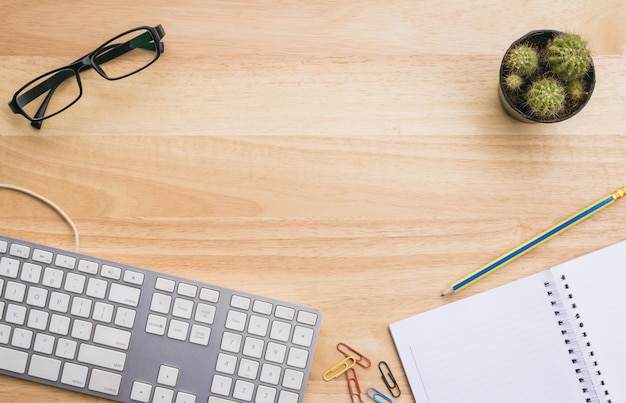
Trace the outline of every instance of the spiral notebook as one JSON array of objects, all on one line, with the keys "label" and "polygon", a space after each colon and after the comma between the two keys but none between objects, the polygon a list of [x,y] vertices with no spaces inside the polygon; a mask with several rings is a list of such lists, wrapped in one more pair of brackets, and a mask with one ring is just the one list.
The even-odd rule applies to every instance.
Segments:
[{"label": "spiral notebook", "polygon": [[626,240],[506,285],[443,306],[391,324],[390,330],[417,403],[466,402],[626,402]]}]

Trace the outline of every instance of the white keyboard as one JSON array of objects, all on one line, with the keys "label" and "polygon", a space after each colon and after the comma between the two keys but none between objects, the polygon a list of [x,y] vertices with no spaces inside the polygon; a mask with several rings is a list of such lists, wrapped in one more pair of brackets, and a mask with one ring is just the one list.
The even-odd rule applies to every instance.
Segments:
[{"label": "white keyboard", "polygon": [[266,403],[299,403],[303,401],[321,321],[321,313],[315,309],[105,260],[77,253],[0,236],[0,373],[126,403],[222,403],[243,402]]}]

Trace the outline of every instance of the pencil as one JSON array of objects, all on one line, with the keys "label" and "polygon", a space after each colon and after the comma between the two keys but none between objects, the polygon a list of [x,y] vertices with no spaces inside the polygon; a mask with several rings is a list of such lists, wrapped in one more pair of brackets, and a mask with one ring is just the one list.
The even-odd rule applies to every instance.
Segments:
[{"label": "pencil", "polygon": [[454,294],[507,264],[568,229],[579,223],[618,200],[626,195],[626,186],[625,186],[591,204],[580,211],[548,229],[524,243],[513,249],[489,263],[485,265],[454,283],[443,292],[440,296],[446,296]]}]

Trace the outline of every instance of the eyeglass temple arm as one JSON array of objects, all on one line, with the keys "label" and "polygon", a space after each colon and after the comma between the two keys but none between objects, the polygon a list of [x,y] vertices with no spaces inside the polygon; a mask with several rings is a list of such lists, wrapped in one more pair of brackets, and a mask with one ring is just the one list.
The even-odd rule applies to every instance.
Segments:
[{"label": "eyeglass temple arm", "polygon": [[[154,51],[156,51],[156,44],[153,40],[152,35],[148,32],[146,32],[124,43],[108,45],[110,46],[98,50],[102,53],[93,61],[97,64],[103,64],[132,50],[139,48]],[[158,44],[160,53],[164,51],[164,44],[160,41]]]}]

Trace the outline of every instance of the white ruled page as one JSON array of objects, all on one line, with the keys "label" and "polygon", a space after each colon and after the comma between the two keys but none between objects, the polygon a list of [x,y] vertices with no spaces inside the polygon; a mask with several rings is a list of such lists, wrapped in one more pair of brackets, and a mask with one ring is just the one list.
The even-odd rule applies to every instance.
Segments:
[{"label": "white ruled page", "polygon": [[566,346],[544,286],[544,282],[552,279],[550,272],[546,271],[409,318],[391,325],[390,329],[417,403],[470,402],[576,402],[584,401]]},{"label": "white ruled page", "polygon": [[626,363],[626,242],[625,241],[556,266],[552,270],[556,279],[565,274],[567,283],[581,321],[585,327],[576,329],[578,334],[585,333],[584,341],[589,342],[594,355],[588,358],[587,362],[597,362],[598,366],[593,368],[601,372],[600,379],[605,382],[605,388],[610,392],[608,396],[601,395],[602,401],[622,402],[626,400],[626,384],[624,376]]}]

